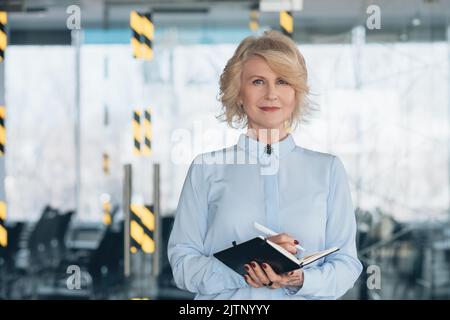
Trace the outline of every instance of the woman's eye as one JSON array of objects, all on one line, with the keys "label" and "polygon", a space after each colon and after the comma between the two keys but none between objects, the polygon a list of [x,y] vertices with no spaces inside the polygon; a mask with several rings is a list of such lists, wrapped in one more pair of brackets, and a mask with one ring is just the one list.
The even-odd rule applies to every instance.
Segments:
[{"label": "woman's eye", "polygon": [[278,84],[287,85],[288,85],[288,82],[284,81],[286,80],[279,79],[278,82]]},{"label": "woman's eye", "polygon": [[254,80],[252,83],[255,84],[263,84],[263,80],[259,79]]}]

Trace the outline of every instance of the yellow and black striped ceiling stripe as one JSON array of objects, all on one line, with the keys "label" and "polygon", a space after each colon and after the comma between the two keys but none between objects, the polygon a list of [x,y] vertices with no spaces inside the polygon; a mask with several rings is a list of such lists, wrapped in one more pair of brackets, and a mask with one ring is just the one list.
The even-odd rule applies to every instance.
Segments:
[{"label": "yellow and black striped ceiling stripe", "polygon": [[259,10],[257,9],[252,9],[250,12],[250,16],[249,27],[253,32],[257,31],[259,28]]},{"label": "yellow and black striped ceiling stripe", "polygon": [[6,130],[5,125],[6,119],[6,110],[5,106],[0,106],[0,157],[3,156],[4,156],[6,147]]},{"label": "yellow and black striped ceiling stripe", "polygon": [[149,108],[145,110],[144,111],[144,125],[143,123],[144,131],[144,140],[143,151],[142,151],[144,155],[151,155],[152,147],[152,142],[151,144],[152,136],[152,128],[151,109]]},{"label": "yellow and black striped ceiling stripe", "polygon": [[108,226],[112,224],[111,207],[111,203],[108,201],[104,201],[103,204],[103,223]]},{"label": "yellow and black striped ceiling stripe", "polygon": [[8,234],[7,230],[5,226],[6,214],[6,202],[2,201],[0,201],[0,247],[7,247],[8,243]]},{"label": "yellow and black striped ceiling stripe", "polygon": [[152,206],[147,206],[132,204],[130,207],[130,225],[131,247],[131,252],[134,253],[139,249],[146,253],[153,253],[155,250],[155,244],[153,238],[153,232],[155,229],[155,220]]},{"label": "yellow and black striped ceiling stripe", "polygon": [[294,25],[293,16],[291,11],[281,11],[279,17],[281,30],[283,34],[292,38],[293,36]]},{"label": "yellow and black striped ceiling stripe", "polygon": [[0,11],[0,62],[4,60],[5,56],[5,52],[7,45],[7,33],[6,29],[7,23],[7,12],[4,11]]},{"label": "yellow and black striped ceiling stripe", "polygon": [[141,14],[136,11],[131,11],[130,16],[130,26],[132,34],[131,39],[131,44],[133,57],[138,59],[142,57],[142,48],[141,43],[142,27],[143,27]]},{"label": "yellow and black striped ceiling stripe", "polygon": [[154,30],[154,26],[152,18],[152,13],[146,13],[142,15],[141,14],[142,20],[142,35],[141,39],[142,49],[142,58],[148,60],[154,59],[153,58],[153,48]]},{"label": "yellow and black striped ceiling stripe", "polygon": [[133,113],[132,127],[133,133],[133,153],[136,155],[140,155],[141,151],[141,144],[142,140],[141,133],[141,111],[137,110],[134,110]]}]

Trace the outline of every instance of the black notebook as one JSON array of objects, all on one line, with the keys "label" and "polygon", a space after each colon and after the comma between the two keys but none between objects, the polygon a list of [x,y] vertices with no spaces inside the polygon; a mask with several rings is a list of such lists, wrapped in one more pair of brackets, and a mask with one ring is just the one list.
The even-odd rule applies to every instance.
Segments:
[{"label": "black notebook", "polygon": [[313,254],[302,258],[298,258],[280,246],[271,241],[259,236],[245,242],[238,244],[214,254],[216,258],[235,271],[243,276],[246,272],[244,265],[256,260],[260,264],[264,262],[270,265],[276,273],[280,274],[292,271],[303,267],[315,261],[339,250],[339,249],[335,247],[323,251],[317,252]]}]

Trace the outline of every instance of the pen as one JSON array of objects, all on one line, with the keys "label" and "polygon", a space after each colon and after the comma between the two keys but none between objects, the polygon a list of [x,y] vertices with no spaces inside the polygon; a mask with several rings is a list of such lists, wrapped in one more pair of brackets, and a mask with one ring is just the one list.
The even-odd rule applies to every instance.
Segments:
[{"label": "pen", "polygon": [[[272,236],[277,235],[277,233],[260,224],[256,222],[254,222],[254,227],[258,230],[268,235]],[[297,248],[302,251],[306,251],[305,250],[302,246],[298,245],[296,245],[296,249]]]}]

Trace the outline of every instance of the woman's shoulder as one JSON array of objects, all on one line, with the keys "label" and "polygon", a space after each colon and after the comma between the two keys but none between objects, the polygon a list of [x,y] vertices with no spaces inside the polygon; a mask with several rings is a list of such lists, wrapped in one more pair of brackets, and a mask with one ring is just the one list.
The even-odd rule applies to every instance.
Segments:
[{"label": "woman's shoulder", "polygon": [[331,153],[322,152],[302,147],[297,145],[295,151],[299,154],[301,154],[304,160],[312,167],[316,168],[321,171],[328,173],[341,174],[346,172],[344,163],[338,155]]},{"label": "woman's shoulder", "polygon": [[225,161],[227,159],[226,155],[236,153],[237,149],[235,144],[234,146],[226,147],[219,149],[214,150],[205,152],[199,154],[194,158],[193,163],[200,164],[205,163],[209,163],[211,162],[216,164],[220,164],[222,159]]},{"label": "woman's shoulder", "polygon": [[321,161],[329,162],[335,160],[333,159],[337,157],[335,154],[323,152],[307,148],[297,145],[296,146],[293,152],[295,152],[299,155],[301,155],[310,159]]}]

